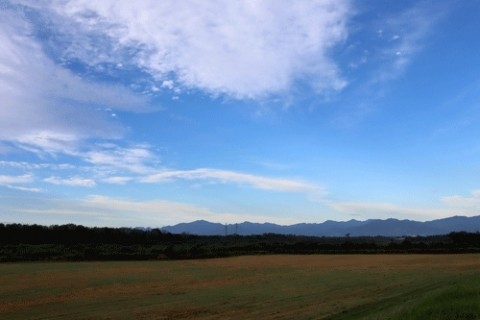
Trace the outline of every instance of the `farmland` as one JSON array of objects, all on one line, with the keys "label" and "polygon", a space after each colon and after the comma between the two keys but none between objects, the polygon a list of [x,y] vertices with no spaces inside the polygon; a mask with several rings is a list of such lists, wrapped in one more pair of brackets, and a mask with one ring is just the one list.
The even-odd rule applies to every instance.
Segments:
[{"label": "farmland", "polygon": [[262,318],[267,319],[480,319],[480,256],[475,254],[459,255],[281,255],[247,256],[201,260],[104,262],[64,262],[6,263],[0,264],[0,318],[5,319],[230,319]]}]

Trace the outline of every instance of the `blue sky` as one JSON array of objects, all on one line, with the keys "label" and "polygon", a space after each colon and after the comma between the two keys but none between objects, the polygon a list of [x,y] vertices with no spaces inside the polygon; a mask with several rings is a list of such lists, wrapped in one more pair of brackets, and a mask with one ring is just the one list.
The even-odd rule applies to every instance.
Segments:
[{"label": "blue sky", "polygon": [[480,207],[480,44],[478,40],[480,1],[346,1],[338,0],[308,1],[116,1],[112,0],[0,1],[0,221],[47,224],[75,223],[93,226],[161,226],[200,219],[224,223],[248,221],[286,224],[332,220],[387,218],[429,220],[455,215],[478,215]]}]

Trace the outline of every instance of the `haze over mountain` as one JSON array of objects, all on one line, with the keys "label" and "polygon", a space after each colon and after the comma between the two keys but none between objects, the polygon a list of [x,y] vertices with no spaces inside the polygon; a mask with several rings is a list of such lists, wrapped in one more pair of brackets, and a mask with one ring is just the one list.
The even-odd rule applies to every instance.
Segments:
[{"label": "haze over mountain", "polygon": [[343,222],[331,221],[326,221],[322,223],[302,223],[285,226],[269,223],[256,223],[246,222],[235,224],[229,224],[225,225],[218,223],[214,223],[203,220],[199,220],[189,223],[182,223],[172,226],[167,226],[161,229],[171,233],[184,233],[200,235],[223,235],[227,234],[250,235],[269,233],[301,235],[312,236],[346,236],[347,234],[351,236],[410,236],[414,235],[425,236],[430,235],[445,234],[456,231],[476,232],[480,232],[480,216],[469,217],[461,216],[454,216],[452,217],[423,222],[408,220],[388,219],[384,220],[376,219],[371,219],[363,221],[353,220]]}]

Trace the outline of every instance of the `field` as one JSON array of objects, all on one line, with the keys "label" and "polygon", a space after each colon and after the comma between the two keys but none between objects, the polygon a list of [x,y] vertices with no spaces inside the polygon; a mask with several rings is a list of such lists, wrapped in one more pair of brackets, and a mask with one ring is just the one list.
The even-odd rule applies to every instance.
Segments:
[{"label": "field", "polygon": [[297,255],[249,256],[205,260],[112,262],[0,263],[0,319],[368,319],[480,319],[480,256],[473,254],[459,255]]}]

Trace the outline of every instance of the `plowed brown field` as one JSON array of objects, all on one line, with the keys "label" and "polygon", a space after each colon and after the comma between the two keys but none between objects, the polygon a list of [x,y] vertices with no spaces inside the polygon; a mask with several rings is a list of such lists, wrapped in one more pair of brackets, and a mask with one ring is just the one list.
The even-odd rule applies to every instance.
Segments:
[{"label": "plowed brown field", "polygon": [[480,279],[480,255],[275,255],[271,256],[247,256],[209,260],[125,262],[33,263],[10,263],[0,264],[0,319],[320,319],[324,318],[353,319],[396,319],[427,299],[441,293],[450,287],[461,285],[478,285],[475,279]]}]

